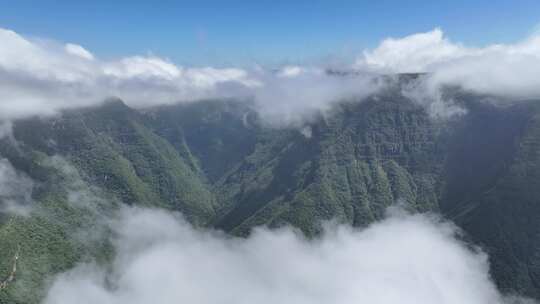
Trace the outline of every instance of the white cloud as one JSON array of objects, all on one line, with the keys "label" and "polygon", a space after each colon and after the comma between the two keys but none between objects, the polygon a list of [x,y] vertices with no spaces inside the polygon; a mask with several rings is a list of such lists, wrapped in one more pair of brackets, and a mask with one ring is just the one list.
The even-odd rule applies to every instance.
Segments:
[{"label": "white cloud", "polygon": [[156,57],[144,57],[136,56],[123,59],[118,62],[115,62],[105,65],[104,70],[104,74],[122,79],[137,78],[162,78],[166,80],[173,80],[181,75],[182,71],[173,64]]},{"label": "white cloud", "polygon": [[91,60],[95,59],[94,58],[93,54],[88,51],[81,46],[79,45],[69,43],[65,45],[65,48],[66,52],[72,55],[80,57],[84,59]]},{"label": "white cloud", "polygon": [[60,46],[43,42],[41,45],[26,39],[11,30],[0,29],[0,39],[2,42],[2,47],[0,47],[0,70],[5,76],[9,76],[13,81],[20,81],[25,77],[36,81],[45,80],[53,82],[56,81],[66,83],[71,83],[84,81],[91,68],[88,64],[88,60],[80,56],[76,56],[66,51],[66,49]]},{"label": "white cloud", "polygon": [[362,56],[357,63],[358,67],[376,69],[384,71],[403,73],[412,73],[425,72],[430,65],[447,61],[461,56],[467,52],[464,48],[451,42],[446,38],[441,30],[438,28],[430,32],[414,34],[403,38],[390,38],[386,39],[375,49],[371,51],[364,51]]},{"label": "white cloud", "polygon": [[117,253],[111,272],[107,275],[105,269],[92,265],[81,265],[55,279],[44,303],[101,303],[105,304],[140,303],[260,303],[338,303],[399,303],[430,304],[434,303],[485,304],[505,303],[505,299],[490,280],[486,254],[473,250],[456,240],[454,226],[424,216],[397,214],[364,230],[341,227],[330,227],[321,239],[308,241],[298,233],[288,229],[273,231],[260,229],[247,239],[229,238],[215,232],[203,232],[195,230],[182,220],[163,211],[136,209],[125,209],[112,227],[117,236],[114,242]]},{"label": "white cloud", "polygon": [[111,61],[101,60],[80,45],[38,41],[25,38],[10,30],[0,29],[0,88],[0,120],[8,120],[33,115],[51,115],[62,109],[95,105],[112,96],[120,97],[130,106],[138,108],[210,98],[254,98],[257,111],[272,125],[301,125],[315,113],[328,110],[336,101],[353,96],[359,100],[377,91],[385,85],[375,79],[375,73],[430,72],[429,77],[422,78],[423,83],[415,86],[416,92],[408,92],[410,97],[421,96],[418,101],[436,115],[446,116],[464,112],[450,100],[441,100],[440,89],[448,85],[459,86],[468,91],[511,99],[540,98],[540,79],[536,76],[540,68],[540,36],[535,35],[516,44],[497,44],[484,47],[469,47],[449,40],[440,29],[399,38],[387,38],[376,49],[364,51],[353,66],[363,72],[355,76],[329,76],[322,67],[296,66],[285,66],[277,71],[259,68],[248,69],[203,67],[191,68],[179,66],[168,60],[153,56],[133,56]]},{"label": "white cloud", "polygon": [[38,41],[27,39],[12,31],[0,29],[0,38],[4,46],[0,49],[0,101],[0,119],[12,119],[32,115],[51,115],[62,109],[88,106],[100,103],[108,97],[115,96],[124,100],[129,105],[137,108],[209,98],[254,98],[263,117],[272,124],[293,123],[311,116],[314,112],[327,109],[332,102],[351,95],[364,96],[374,91],[367,78],[341,78],[329,76],[321,68],[313,67],[287,66],[276,72],[264,69],[216,68],[212,67],[190,68],[178,66],[168,60],[153,56],[132,56],[113,61],[101,61],[80,45]]},{"label": "white cloud", "polygon": [[314,114],[330,110],[334,104],[345,99],[353,99],[360,100],[382,88],[384,83],[376,81],[373,74],[341,76],[330,76],[323,69],[314,67],[305,67],[300,70],[290,67],[286,67],[273,73],[262,71],[255,75],[264,85],[250,90],[255,97],[256,109],[267,122],[274,126],[292,125],[299,126],[313,118]]},{"label": "white cloud", "polygon": [[33,181],[25,175],[17,171],[7,159],[1,157],[0,162],[0,213],[14,214],[16,215],[25,216],[30,213],[32,198],[31,197],[34,185]]},{"label": "white cloud", "polygon": [[439,28],[429,32],[412,35],[397,39],[385,39],[375,50],[365,51],[355,64],[359,68],[401,73],[422,72],[429,72],[431,77],[427,77],[428,83],[431,87],[439,88],[448,85],[454,85],[473,92],[507,98],[540,98],[540,78],[536,76],[540,70],[540,35],[536,34],[520,42],[513,44],[495,44],[479,48],[475,47],[467,47],[461,44],[451,42]]},{"label": "white cloud", "polygon": [[471,91],[483,94],[491,94],[502,97],[515,98],[540,98],[540,80],[537,76],[540,69],[540,36],[536,36],[514,45],[494,45],[446,63],[434,67],[433,74],[431,81],[435,84],[442,85],[455,85]]},{"label": "white cloud", "polygon": [[278,76],[281,77],[295,77],[299,75],[304,72],[304,69],[302,67],[298,66],[285,66],[278,72]]},{"label": "white cloud", "polygon": [[98,104],[108,97],[115,96],[122,98],[130,105],[139,107],[205,98],[227,96],[227,91],[221,91],[220,86],[230,83],[247,88],[259,85],[256,80],[250,79],[246,71],[240,69],[190,68],[180,67],[164,59],[151,56],[137,56],[122,58],[116,61],[101,61],[80,45],[38,41],[27,39],[10,30],[0,29],[0,39],[3,45],[0,50],[0,119],[10,119],[33,115],[44,115],[53,114],[62,109]]}]

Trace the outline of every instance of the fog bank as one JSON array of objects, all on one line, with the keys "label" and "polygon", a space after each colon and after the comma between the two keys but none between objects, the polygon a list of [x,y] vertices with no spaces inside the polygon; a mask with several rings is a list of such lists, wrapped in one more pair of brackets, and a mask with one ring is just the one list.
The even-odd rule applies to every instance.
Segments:
[{"label": "fog bank", "polygon": [[517,298],[510,299],[500,294],[489,277],[487,257],[484,253],[466,246],[456,239],[456,228],[451,224],[432,217],[405,214],[396,210],[386,219],[363,230],[330,226],[320,239],[308,241],[300,234],[288,228],[272,231],[258,228],[248,239],[231,238],[217,232],[199,231],[194,229],[177,215],[172,215],[163,211],[125,208],[111,225],[116,235],[114,242],[117,254],[110,272],[101,267],[90,264],[80,265],[74,269],[57,277],[44,302],[48,304],[87,303],[119,304],[128,303],[311,303],[427,303],[485,304],[519,302]]}]

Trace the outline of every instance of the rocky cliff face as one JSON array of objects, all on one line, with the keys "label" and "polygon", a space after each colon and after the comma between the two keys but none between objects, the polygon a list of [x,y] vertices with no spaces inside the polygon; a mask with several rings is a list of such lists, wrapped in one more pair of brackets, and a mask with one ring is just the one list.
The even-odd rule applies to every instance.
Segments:
[{"label": "rocky cliff face", "polygon": [[123,204],[159,207],[181,212],[195,225],[218,228],[237,235],[245,235],[256,225],[278,226],[290,223],[313,237],[320,230],[322,221],[333,220],[361,227],[381,218],[387,206],[397,203],[414,212],[440,212],[460,225],[469,237],[488,251],[492,257],[493,273],[500,287],[539,297],[540,260],[537,253],[540,242],[539,208],[540,190],[540,109],[533,101],[503,108],[476,102],[472,96],[463,100],[469,114],[443,121],[433,119],[419,106],[397,93],[390,91],[361,102],[344,102],[301,127],[273,128],[265,126],[248,104],[232,101],[209,101],[136,111],[115,100],[96,108],[66,112],[57,117],[45,119],[26,119],[15,123],[13,137],[1,139],[0,154],[22,175],[33,181],[31,203],[33,209],[28,215],[0,213],[0,276],[9,275],[15,252],[19,253],[17,277],[7,288],[0,290],[0,303],[35,302],[41,295],[39,289],[47,275],[65,270],[78,261],[90,258],[106,261],[112,254],[110,244],[98,237],[83,243],[72,231],[99,231],[103,215]]}]

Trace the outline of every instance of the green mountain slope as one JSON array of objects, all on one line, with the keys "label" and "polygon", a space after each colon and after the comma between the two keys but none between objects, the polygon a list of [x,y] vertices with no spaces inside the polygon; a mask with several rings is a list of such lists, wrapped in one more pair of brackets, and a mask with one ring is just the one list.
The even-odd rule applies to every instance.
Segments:
[{"label": "green mountain slope", "polygon": [[[357,226],[364,226],[383,217],[386,207],[397,203],[414,212],[438,211],[460,225],[471,239],[489,252],[495,279],[501,288],[540,298],[540,257],[537,253],[540,246],[539,199],[540,108],[533,101],[503,108],[482,103],[473,96],[462,97],[469,114],[440,122],[430,117],[425,110],[391,89],[362,102],[344,102],[299,128],[273,128],[266,126],[253,109],[253,104],[235,101],[205,101],[135,111],[118,100],[108,101],[99,107],[69,111],[48,119],[31,118],[14,122],[13,138],[0,139],[0,156],[34,182],[30,215],[0,214],[0,281],[11,272],[15,255],[19,251],[16,279],[0,292],[0,303],[37,303],[49,276],[67,270],[82,259],[106,262],[112,254],[102,221],[122,204],[164,208],[182,212],[191,223],[199,226],[214,227],[236,235],[247,235],[253,226],[266,225],[271,227],[292,224],[312,237],[319,232],[323,221],[332,220]],[[88,236],[76,237],[82,233],[92,233],[92,242],[87,242]]]},{"label": "green mountain slope", "polygon": [[20,122],[15,128],[15,136],[20,144],[50,155],[60,155],[65,157],[84,173],[90,184],[104,188],[117,196],[122,201],[128,204],[139,204],[162,207],[180,211],[194,223],[204,224],[213,218],[215,205],[213,196],[203,177],[194,165],[194,160],[188,155],[182,155],[167,141],[150,130],[144,123],[145,117],[124,105],[121,101],[110,101],[100,108],[66,113],[61,117],[45,121],[34,119]]},{"label": "green mountain slope", "polygon": [[277,130],[266,136],[267,140],[256,147],[255,151],[233,170],[221,179],[217,185],[219,197],[225,197],[222,214],[216,225],[221,228],[245,233],[250,227],[261,224],[278,225],[284,223],[292,223],[310,234],[317,232],[321,220],[333,219],[360,226],[381,218],[387,206],[400,201],[414,210],[437,210],[436,180],[441,161],[441,153],[437,153],[438,128],[419,107],[395,96],[391,95],[360,103],[342,104],[334,113],[309,125],[311,136],[307,138],[296,130]]},{"label": "green mountain slope", "polygon": [[538,219],[540,219],[540,109],[537,102],[499,111],[492,109],[487,112],[473,114],[467,118],[467,136],[462,136],[458,145],[462,151],[453,153],[454,159],[447,165],[455,171],[450,174],[444,208],[446,215],[460,225],[474,241],[487,251],[490,256],[493,274],[501,290],[516,291],[540,299],[540,227]]}]

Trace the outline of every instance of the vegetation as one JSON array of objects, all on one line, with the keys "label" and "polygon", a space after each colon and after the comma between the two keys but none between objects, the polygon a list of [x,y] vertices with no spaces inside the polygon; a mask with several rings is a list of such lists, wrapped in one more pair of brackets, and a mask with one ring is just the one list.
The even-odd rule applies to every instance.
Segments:
[{"label": "vegetation", "polygon": [[309,133],[303,132],[298,128],[268,128],[257,116],[250,104],[233,101],[207,101],[136,111],[113,99],[100,107],[66,112],[57,117],[45,119],[33,118],[15,122],[13,139],[4,138],[0,144],[0,155],[34,181],[32,213],[26,216],[0,214],[0,281],[11,272],[14,254],[20,249],[16,279],[0,292],[0,303],[38,303],[52,275],[67,270],[83,260],[104,263],[114,255],[103,220],[122,204],[159,207],[182,212],[194,225],[218,228],[237,235],[247,235],[253,226],[266,225],[273,227],[291,224],[313,237],[320,231],[322,221],[333,220],[357,226],[364,226],[383,217],[386,207],[397,203],[414,212],[437,211],[456,221],[472,239],[488,250],[492,258],[493,274],[500,287],[540,298],[540,227],[535,223],[540,216],[540,108],[533,102],[502,108],[481,103],[472,96],[459,96],[470,113],[452,120],[440,121],[433,119],[421,108],[394,91],[390,91],[362,102],[344,102],[301,127]]}]

